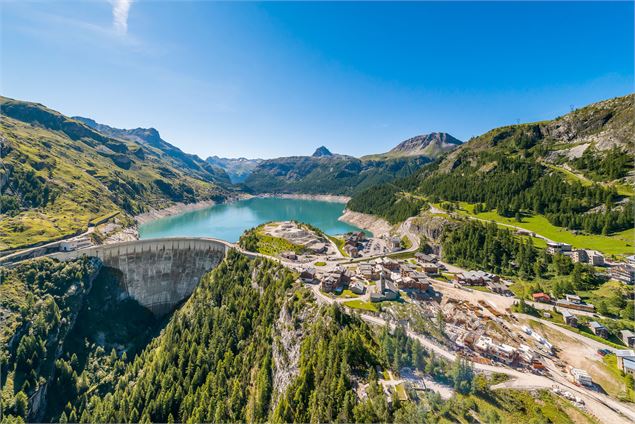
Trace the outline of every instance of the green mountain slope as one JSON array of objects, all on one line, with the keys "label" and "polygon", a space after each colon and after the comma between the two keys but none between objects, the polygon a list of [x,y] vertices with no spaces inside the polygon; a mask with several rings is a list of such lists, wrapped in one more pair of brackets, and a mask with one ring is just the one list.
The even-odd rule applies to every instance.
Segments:
[{"label": "green mountain slope", "polygon": [[[163,207],[173,202],[189,202],[213,198],[222,199],[230,182],[224,171],[209,166],[202,160],[186,154],[164,142],[156,145],[143,136],[126,136],[113,132],[118,138],[107,136],[85,124],[38,104],[14,100],[2,97],[0,101],[2,116],[0,123],[0,150],[3,166],[0,170],[1,207],[0,228],[0,250],[18,247],[61,237],[86,229],[91,220],[118,212],[129,216],[145,211],[149,207]],[[158,133],[148,130],[152,134],[158,137]]]},{"label": "green mountain slope", "polygon": [[[477,204],[476,213],[494,211],[498,216],[515,218],[517,222],[542,214],[551,225],[589,234],[607,235],[634,228],[632,187],[635,150],[632,141],[635,131],[633,108],[634,94],[593,104],[551,121],[509,126],[495,129],[471,140],[411,177],[397,181],[393,184],[375,187],[354,197],[347,207],[353,210],[381,215],[393,221],[405,219],[406,215],[416,215],[426,201],[434,203],[447,201]],[[404,202],[416,203],[416,207],[397,216],[396,205]]]},{"label": "green mountain slope", "polygon": [[256,193],[296,193],[349,195],[364,189],[393,179],[410,175],[432,160],[426,156],[382,157],[369,157],[360,159],[349,156],[321,152],[317,155],[288,157],[266,160],[258,165],[244,183],[247,190]]},{"label": "green mountain slope", "polygon": [[229,178],[222,168],[202,159],[195,155],[185,153],[178,148],[163,140],[157,130],[153,128],[119,129],[98,123],[91,119],[80,117],[71,118],[82,122],[92,128],[109,137],[130,141],[145,147],[150,155],[167,162],[172,166],[200,179],[221,184],[228,185],[230,182]]}]

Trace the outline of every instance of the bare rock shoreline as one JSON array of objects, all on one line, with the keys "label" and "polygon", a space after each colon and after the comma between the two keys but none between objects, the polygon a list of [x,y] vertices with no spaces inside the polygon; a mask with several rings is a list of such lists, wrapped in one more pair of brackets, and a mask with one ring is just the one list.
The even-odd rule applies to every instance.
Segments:
[{"label": "bare rock shoreline", "polygon": [[143,224],[162,218],[180,214],[185,212],[197,210],[209,207],[214,205],[217,203],[211,200],[207,200],[189,204],[176,203],[166,208],[160,209],[152,209],[149,211],[136,216],[135,217],[136,224]]},{"label": "bare rock shoreline", "polygon": [[375,238],[390,234],[392,227],[387,221],[382,218],[375,216],[358,212],[356,212],[345,209],[343,215],[339,218],[339,220],[371,232]]},{"label": "bare rock shoreline", "polygon": [[352,198],[348,196],[339,195],[319,194],[282,194],[268,193],[266,194],[261,194],[253,197],[269,198],[270,197],[290,199],[311,200],[315,200],[327,202],[340,203],[348,203]]}]

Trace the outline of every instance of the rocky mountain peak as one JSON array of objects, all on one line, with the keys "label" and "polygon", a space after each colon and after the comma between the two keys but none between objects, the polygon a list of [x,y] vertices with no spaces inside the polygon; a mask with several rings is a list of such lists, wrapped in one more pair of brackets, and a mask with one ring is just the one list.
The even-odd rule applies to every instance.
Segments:
[{"label": "rocky mountain peak", "polygon": [[324,146],[320,146],[320,147],[316,149],[312,156],[314,157],[318,157],[333,156],[333,154]]},{"label": "rocky mountain peak", "polygon": [[390,151],[396,153],[415,154],[419,154],[427,150],[450,150],[463,143],[449,134],[444,132],[433,132],[428,134],[420,135],[413,137],[402,142]]}]

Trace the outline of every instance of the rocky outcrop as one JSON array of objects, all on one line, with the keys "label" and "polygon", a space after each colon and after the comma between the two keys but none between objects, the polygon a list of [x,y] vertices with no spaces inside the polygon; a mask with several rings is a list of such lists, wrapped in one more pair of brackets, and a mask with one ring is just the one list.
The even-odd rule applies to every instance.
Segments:
[{"label": "rocky outcrop", "polygon": [[274,402],[273,409],[277,404],[279,399],[279,395],[285,393],[288,387],[295,379],[299,373],[299,369],[300,351],[303,339],[307,331],[307,325],[312,322],[317,313],[317,305],[314,303],[305,303],[302,308],[295,308],[291,303],[299,301],[296,297],[287,298],[281,309],[277,320],[274,325],[274,342],[272,348],[272,356],[274,364],[273,383]]},{"label": "rocky outcrop", "polygon": [[436,157],[459,146],[462,142],[447,133],[441,132],[433,132],[433,133],[416,136],[402,142],[392,149],[389,153],[405,155],[425,155],[431,157]]},{"label": "rocky outcrop", "polygon": [[411,233],[419,235],[427,240],[429,245],[434,249],[436,253],[440,253],[442,239],[446,228],[453,224],[446,217],[430,214],[425,214],[427,215],[411,218],[403,223],[409,227],[406,230]]},{"label": "rocky outcrop", "polygon": [[387,221],[382,218],[373,215],[347,210],[345,209],[343,215],[337,219],[371,232],[375,238],[390,234],[392,227]]}]

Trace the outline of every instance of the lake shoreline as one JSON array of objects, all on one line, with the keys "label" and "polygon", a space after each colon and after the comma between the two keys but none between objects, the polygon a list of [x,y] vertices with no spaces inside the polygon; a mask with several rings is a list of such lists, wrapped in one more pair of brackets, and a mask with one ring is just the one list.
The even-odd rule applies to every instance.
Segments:
[{"label": "lake shoreline", "polygon": [[335,203],[347,203],[352,197],[340,195],[316,194],[286,194],[264,193],[255,195],[245,194],[240,194],[223,202],[215,202],[212,200],[205,200],[187,204],[178,202],[161,209],[152,209],[134,217],[137,226],[142,225],[160,219],[181,214],[187,212],[194,211],[217,205],[233,203],[239,201],[254,198],[276,198],[306,200],[312,200]]},{"label": "lake shoreline", "polygon": [[300,193],[296,194],[280,193],[281,194],[271,193],[265,193],[251,196],[251,197],[264,198],[282,198],[287,199],[310,200],[314,200],[335,203],[348,203],[351,199],[351,197],[342,195],[318,194],[304,194]]},{"label": "lake shoreline", "polygon": [[382,218],[373,215],[356,212],[344,209],[343,214],[338,219],[338,220],[362,229],[369,231],[373,234],[373,237],[380,237],[389,235],[391,231],[392,227],[387,221]]},{"label": "lake shoreline", "polygon": [[[348,198],[344,196],[303,194],[263,194],[257,195],[241,194],[235,195],[223,202],[216,202],[209,200],[186,204],[182,203],[175,203],[163,209],[152,209],[147,212],[134,216],[135,224],[114,234],[105,241],[106,244],[152,237],[151,233],[146,233],[142,236],[141,231],[146,225],[170,217],[178,217],[191,212],[228,205],[245,200],[268,199],[275,209],[277,203],[274,199],[283,199],[287,201],[312,201],[329,203],[342,206],[343,212],[347,212],[343,207]],[[384,229],[376,224],[368,226],[368,219],[363,227],[342,218],[339,207],[337,214],[332,218],[335,222],[339,221],[352,227],[348,231],[371,229],[381,234]],[[318,206],[316,210],[329,210],[333,208],[323,205],[322,207]],[[296,217],[287,217],[284,219],[294,219],[303,220],[302,214]],[[200,237],[206,236],[202,230]],[[192,233],[193,237],[198,234]],[[315,208],[310,205],[310,209]],[[169,225],[179,225],[174,223]]]}]

